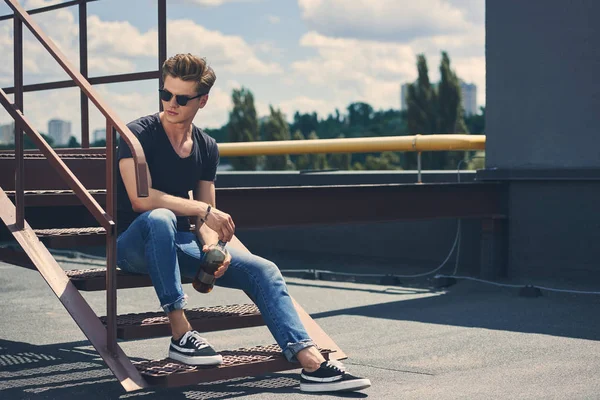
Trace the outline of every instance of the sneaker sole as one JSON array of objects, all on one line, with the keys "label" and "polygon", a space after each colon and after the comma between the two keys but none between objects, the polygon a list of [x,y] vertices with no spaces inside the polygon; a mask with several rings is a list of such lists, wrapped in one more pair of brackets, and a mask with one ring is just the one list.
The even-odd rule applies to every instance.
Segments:
[{"label": "sneaker sole", "polygon": [[169,358],[183,363],[188,365],[192,365],[196,366],[201,365],[217,365],[222,364],[223,360],[220,354],[213,356],[193,357],[187,356],[174,352],[169,351]]},{"label": "sneaker sole", "polygon": [[311,392],[323,392],[346,391],[355,391],[365,389],[370,387],[371,383],[369,379],[359,379],[355,380],[347,381],[328,383],[300,383],[300,391]]}]

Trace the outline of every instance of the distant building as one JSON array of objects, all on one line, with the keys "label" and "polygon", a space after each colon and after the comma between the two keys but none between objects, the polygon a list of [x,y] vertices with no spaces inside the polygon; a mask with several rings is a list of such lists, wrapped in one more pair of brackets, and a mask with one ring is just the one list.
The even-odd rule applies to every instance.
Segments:
[{"label": "distant building", "polygon": [[98,129],[94,130],[93,135],[93,142],[97,142],[101,140],[106,140],[106,129],[104,128],[100,129]]},{"label": "distant building", "polygon": [[469,84],[461,80],[460,82],[462,99],[462,104],[464,111],[465,116],[469,116],[477,114],[477,86],[474,84]]},{"label": "distant building", "polygon": [[[474,84],[470,84],[460,80],[461,94],[461,101],[465,116],[469,116],[477,114],[478,110],[477,105],[477,86]],[[409,83],[401,84],[400,98],[401,102],[401,110],[406,111],[408,108],[407,103],[406,99],[407,99]],[[437,86],[437,84],[432,83],[433,88]]]},{"label": "distant building", "polygon": [[14,143],[14,123],[4,125],[0,125],[0,144],[10,144]]},{"label": "distant building", "polygon": [[48,122],[48,132],[49,136],[53,139],[55,145],[67,145],[72,134],[71,131],[71,122],[57,119],[53,119]]}]

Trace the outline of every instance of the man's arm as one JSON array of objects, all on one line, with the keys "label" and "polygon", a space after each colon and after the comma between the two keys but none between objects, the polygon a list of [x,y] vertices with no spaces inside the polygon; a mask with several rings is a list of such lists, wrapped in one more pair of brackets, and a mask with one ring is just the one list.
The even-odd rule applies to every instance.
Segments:
[{"label": "man's arm", "polygon": [[[214,182],[210,181],[203,181],[199,181],[195,190],[194,191],[194,200],[200,202],[211,205],[212,207],[216,207],[216,195]],[[198,215],[196,219],[196,234],[199,240],[202,245],[209,245],[216,244],[219,238],[216,232],[201,221],[202,215]]]},{"label": "man's arm", "polygon": [[[203,218],[207,215],[208,205],[206,202],[196,200],[186,199],[170,195],[152,188],[152,180],[148,168],[147,173],[150,187],[148,197],[142,198],[137,196],[134,163],[133,158],[124,158],[119,161],[119,168],[126,190],[134,211],[140,213],[159,208],[165,208],[170,210],[179,216],[194,216]],[[230,241],[235,230],[235,226],[230,216],[213,207],[204,223],[215,232],[218,237],[226,241]],[[214,184],[213,186],[213,197],[214,195]]]}]

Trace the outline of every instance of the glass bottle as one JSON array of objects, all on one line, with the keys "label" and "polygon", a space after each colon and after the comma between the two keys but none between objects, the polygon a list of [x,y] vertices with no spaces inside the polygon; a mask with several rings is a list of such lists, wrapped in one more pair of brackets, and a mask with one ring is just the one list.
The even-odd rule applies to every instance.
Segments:
[{"label": "glass bottle", "polygon": [[226,242],[219,240],[217,244],[210,245],[208,250],[204,255],[202,264],[200,266],[192,283],[194,289],[201,293],[210,293],[214,287],[215,279],[214,274],[219,267],[221,266],[228,254],[226,247]]}]

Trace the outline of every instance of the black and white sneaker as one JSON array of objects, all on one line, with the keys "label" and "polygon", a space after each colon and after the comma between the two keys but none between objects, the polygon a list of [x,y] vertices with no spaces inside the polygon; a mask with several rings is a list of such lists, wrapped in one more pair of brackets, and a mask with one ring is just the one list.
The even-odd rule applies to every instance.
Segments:
[{"label": "black and white sneaker", "polygon": [[308,372],[303,369],[301,373],[301,377],[300,390],[308,392],[322,392],[345,391],[353,391],[365,389],[372,385],[369,379],[357,377],[346,373],[342,365],[331,361],[326,361],[321,364],[320,368],[313,372]]},{"label": "black and white sneaker", "polygon": [[222,363],[222,356],[216,352],[213,348],[205,339],[201,337],[197,331],[192,330],[185,333],[179,340],[171,339],[169,350],[169,358],[176,360],[189,365],[218,365]]}]

